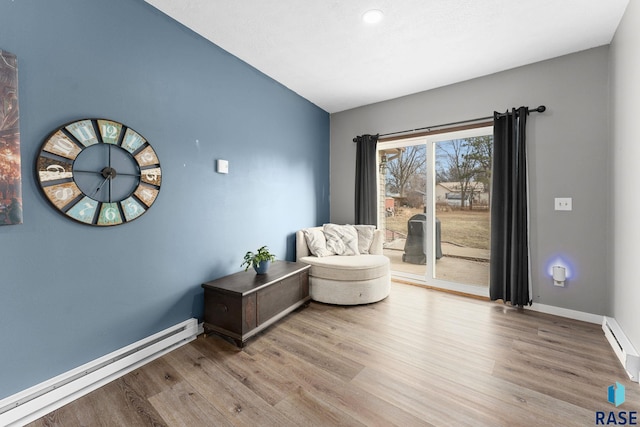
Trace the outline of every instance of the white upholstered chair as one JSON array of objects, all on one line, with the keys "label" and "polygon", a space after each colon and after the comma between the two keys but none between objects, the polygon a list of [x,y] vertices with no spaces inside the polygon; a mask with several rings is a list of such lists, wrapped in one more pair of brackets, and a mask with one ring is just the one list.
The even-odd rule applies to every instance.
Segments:
[{"label": "white upholstered chair", "polygon": [[[376,302],[388,297],[390,290],[390,261],[383,253],[384,232],[371,226],[341,226],[327,223],[324,227],[314,227],[296,231],[296,257],[299,262],[311,265],[309,276],[310,295],[313,300],[325,303],[343,305],[356,305]],[[341,242],[337,242],[338,247],[345,246],[345,250],[336,249],[335,234],[331,233],[337,229]],[[349,227],[346,233],[339,235],[346,229],[342,227]],[[354,242],[353,228],[357,237]]]}]

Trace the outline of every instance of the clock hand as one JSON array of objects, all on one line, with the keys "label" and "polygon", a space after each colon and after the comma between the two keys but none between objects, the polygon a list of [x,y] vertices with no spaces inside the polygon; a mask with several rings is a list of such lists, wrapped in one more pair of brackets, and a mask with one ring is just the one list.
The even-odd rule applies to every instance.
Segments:
[{"label": "clock hand", "polygon": [[[101,174],[102,176],[103,172],[102,171],[98,171],[80,170],[74,170],[73,173],[84,173]],[[141,177],[141,174],[139,173],[135,174],[118,172],[117,175],[128,176],[137,177]]]},{"label": "clock hand", "polygon": [[93,194],[94,196],[100,191],[102,187],[111,177],[112,176],[107,176],[98,187],[96,190]]},{"label": "clock hand", "polygon": [[87,173],[102,174],[102,172],[101,171],[97,171],[79,170],[73,170],[73,173]]}]

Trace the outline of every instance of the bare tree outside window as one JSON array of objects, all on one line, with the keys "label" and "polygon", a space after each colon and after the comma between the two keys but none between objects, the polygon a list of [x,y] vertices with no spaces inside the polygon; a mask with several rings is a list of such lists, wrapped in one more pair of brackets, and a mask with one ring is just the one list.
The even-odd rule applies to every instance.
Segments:
[{"label": "bare tree outside window", "polygon": [[467,156],[476,161],[478,167],[475,178],[475,181],[482,183],[484,191],[488,193],[488,199],[490,204],[491,175],[493,152],[493,135],[485,135],[483,136],[468,138],[469,152]]},{"label": "bare tree outside window", "polygon": [[488,192],[490,179],[493,142],[493,137],[488,135],[477,137],[439,142],[436,149],[437,165],[436,175],[438,182],[457,182],[456,191],[460,193],[455,195],[460,201],[460,205],[462,209],[467,206],[472,209],[476,192]]},{"label": "bare tree outside window", "polygon": [[405,147],[398,155],[389,159],[387,165],[387,183],[391,192],[399,195],[399,197],[404,199],[408,197],[410,190],[421,192],[423,195],[426,187],[425,179],[426,173],[426,150],[424,145]]},{"label": "bare tree outside window", "polygon": [[440,165],[444,167],[443,175],[449,176],[449,182],[457,182],[459,186],[460,205],[463,210],[467,203],[472,201],[472,194],[471,183],[477,172],[479,162],[469,155],[469,148],[467,140],[461,139],[439,142],[436,149],[437,153],[437,158],[441,160]]}]

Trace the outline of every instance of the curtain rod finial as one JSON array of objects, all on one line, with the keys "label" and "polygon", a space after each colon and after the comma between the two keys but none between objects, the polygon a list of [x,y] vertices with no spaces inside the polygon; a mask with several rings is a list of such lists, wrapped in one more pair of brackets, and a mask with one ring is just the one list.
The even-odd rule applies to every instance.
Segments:
[{"label": "curtain rod finial", "polygon": [[540,113],[544,112],[545,110],[546,112],[546,106],[542,105],[538,107],[534,110]]}]

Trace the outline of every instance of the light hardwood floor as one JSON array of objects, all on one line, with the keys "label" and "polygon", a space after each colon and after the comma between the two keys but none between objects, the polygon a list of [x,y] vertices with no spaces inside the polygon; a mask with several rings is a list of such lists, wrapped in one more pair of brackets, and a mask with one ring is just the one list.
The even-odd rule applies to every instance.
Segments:
[{"label": "light hardwood floor", "polygon": [[[640,410],[640,386],[630,382],[605,339],[600,326],[525,310],[521,311],[495,303],[394,283],[390,297],[380,303],[352,308],[317,304],[293,313],[248,342],[242,352],[218,336],[201,337],[171,353],[34,422],[31,426],[357,426],[594,426],[596,411]],[[607,402],[607,387],[617,381],[626,386],[626,402],[617,409]]]}]

